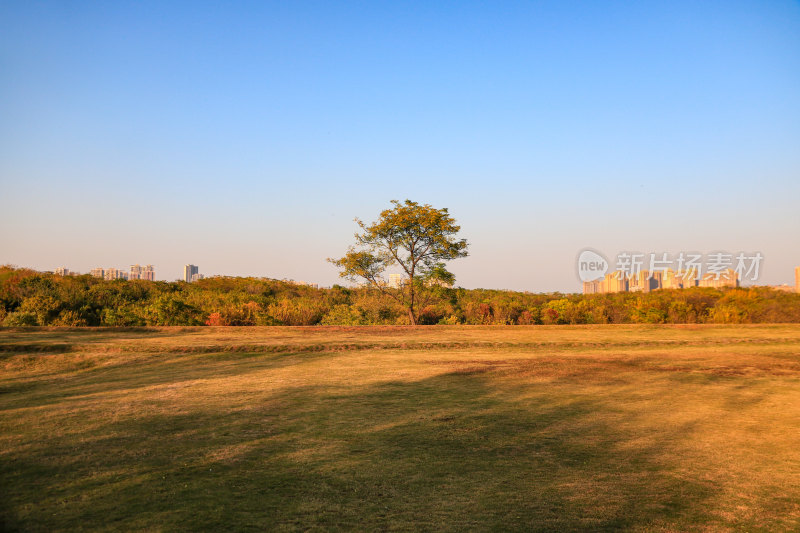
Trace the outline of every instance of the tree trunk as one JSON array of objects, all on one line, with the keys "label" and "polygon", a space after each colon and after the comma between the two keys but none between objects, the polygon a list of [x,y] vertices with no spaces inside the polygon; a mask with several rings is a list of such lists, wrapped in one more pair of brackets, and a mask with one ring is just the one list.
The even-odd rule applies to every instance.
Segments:
[{"label": "tree trunk", "polygon": [[415,301],[415,296],[414,275],[416,263],[411,265],[411,270],[409,274],[409,292],[410,290],[409,308],[408,306],[410,322],[413,327],[417,325],[414,311]]}]

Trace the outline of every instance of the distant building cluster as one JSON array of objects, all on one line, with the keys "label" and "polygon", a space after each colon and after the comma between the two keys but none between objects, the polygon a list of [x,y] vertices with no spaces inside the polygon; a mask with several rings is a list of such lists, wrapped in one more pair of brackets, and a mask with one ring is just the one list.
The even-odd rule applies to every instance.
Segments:
[{"label": "distant building cluster", "polygon": [[137,279],[153,281],[155,280],[155,276],[154,269],[152,265],[147,265],[143,267],[137,264],[131,266],[128,276],[128,279],[132,280]]},{"label": "distant building cluster", "polygon": [[591,294],[625,292],[648,292],[659,289],[680,289],[694,287],[739,287],[739,275],[734,269],[728,269],[714,273],[710,273],[700,276],[697,270],[692,269],[675,271],[671,269],[649,273],[646,269],[627,276],[623,272],[617,271],[606,274],[604,278],[583,283],[583,294]]},{"label": "distant building cluster", "polygon": [[195,282],[199,280],[204,279],[203,275],[199,273],[199,267],[191,264],[184,265],[184,281],[188,283]]},{"label": "distant building cluster", "polygon": [[[694,287],[738,287],[740,283],[738,271],[731,268],[716,272],[710,272],[700,277],[698,269],[671,270],[671,269],[651,271],[643,270],[628,274],[618,270],[607,274],[603,278],[593,281],[583,282],[583,294],[592,294],[626,292],[648,292],[659,289],[680,289]],[[129,270],[113,268],[95,268],[90,271],[91,276],[107,280],[123,279],[128,280],[144,280],[155,281],[155,271],[153,265],[137,265],[131,265]],[[198,265],[187,264],[184,268],[184,281],[189,283],[204,279],[204,275],[199,273]],[[771,287],[777,290],[800,293],[800,265],[794,269],[795,279],[794,287],[787,285],[777,285]],[[401,288],[405,281],[403,274],[391,273],[388,277],[388,287]],[[77,276],[81,274],[66,267],[55,268],[54,274],[61,276]],[[319,284],[285,279],[283,281],[316,288]],[[430,283],[450,287],[450,285],[443,282]]]},{"label": "distant building cluster", "polygon": [[[107,280],[121,279],[130,280],[135,280],[140,279],[144,280],[155,281],[155,273],[153,265],[142,266],[137,264],[131,266],[129,272],[123,269],[111,268],[92,268],[89,274],[94,277]],[[55,275],[66,276],[75,276],[82,275],[78,272],[72,271],[66,267],[60,267],[54,270]]]},{"label": "distant building cluster", "polygon": [[122,279],[127,280],[144,280],[155,281],[155,273],[153,265],[142,266],[137,264],[131,266],[129,272],[123,269],[111,268],[95,268],[90,271],[91,276],[108,280]]},{"label": "distant building cluster", "polygon": [[128,280],[128,273],[123,269],[112,268],[108,268],[103,270],[103,279],[108,280],[112,280],[121,279]]},{"label": "distant building cluster", "polygon": [[[644,270],[628,275],[618,271],[606,274],[604,278],[583,283],[583,294],[590,294],[624,292],[648,292],[659,289],[678,289],[694,287],[711,287],[715,288],[730,287],[736,287],[740,285],[739,273],[733,269],[726,269],[719,272],[710,272],[700,277],[696,269],[677,270],[668,269],[659,271],[650,272]],[[769,286],[776,290],[800,293],[800,265],[794,269],[795,279],[794,287],[786,284]]]}]

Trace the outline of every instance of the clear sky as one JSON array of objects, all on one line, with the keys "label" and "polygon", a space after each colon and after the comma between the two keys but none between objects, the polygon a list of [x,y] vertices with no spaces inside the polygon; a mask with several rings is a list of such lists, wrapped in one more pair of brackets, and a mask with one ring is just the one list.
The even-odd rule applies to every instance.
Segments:
[{"label": "clear sky", "polygon": [[202,273],[295,278],[327,285],[337,282],[337,272],[324,258],[344,254],[355,230],[354,217],[371,220],[394,199],[409,199],[450,209],[471,244],[471,257],[451,263],[460,286],[542,291],[579,289],[573,261],[587,245],[611,255],[621,251],[760,251],[765,255],[763,283],[791,282],[793,267],[800,264],[800,2],[345,2],[0,2],[0,261],[43,270],[154,263],[158,279],[178,279],[185,263],[199,264]]}]

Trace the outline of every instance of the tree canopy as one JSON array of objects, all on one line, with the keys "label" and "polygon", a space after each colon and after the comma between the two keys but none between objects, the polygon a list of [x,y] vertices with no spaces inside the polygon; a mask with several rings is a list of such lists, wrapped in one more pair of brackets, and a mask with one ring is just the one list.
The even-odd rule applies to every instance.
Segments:
[{"label": "tree canopy", "polygon": [[[354,281],[363,279],[370,286],[406,307],[410,323],[415,325],[419,320],[419,311],[433,299],[441,294],[443,288],[452,286],[455,278],[446,268],[445,262],[467,256],[468,241],[456,237],[460,229],[446,208],[437,209],[428,204],[422,205],[407,199],[402,203],[396,200],[391,201],[394,207],[381,212],[378,221],[368,224],[356,218],[356,222],[362,231],[355,234],[356,242],[341,259],[328,259],[341,269],[340,276]],[[393,268],[398,269],[402,282],[390,283],[384,275]]]}]

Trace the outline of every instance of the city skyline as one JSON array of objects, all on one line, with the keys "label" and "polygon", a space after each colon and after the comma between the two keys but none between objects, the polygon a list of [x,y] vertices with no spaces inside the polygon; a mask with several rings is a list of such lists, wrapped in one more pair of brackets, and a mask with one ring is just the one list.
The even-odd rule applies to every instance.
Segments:
[{"label": "city skyline", "polygon": [[726,269],[720,272],[701,274],[698,269],[673,270],[669,268],[661,271],[654,271],[642,270],[628,275],[618,270],[608,273],[602,279],[582,282],[582,294],[598,294],[620,292],[648,292],[661,289],[684,289],[694,287],[732,288],[740,286],[740,277],[738,272],[732,269]]},{"label": "city skyline", "polygon": [[95,267],[88,271],[83,271],[73,270],[65,266],[59,267],[52,271],[55,275],[66,276],[89,275],[93,277],[109,280],[117,279],[132,280],[139,280],[156,281],[155,270],[152,264],[148,264],[143,266],[137,263],[130,266],[128,271],[114,267]]},{"label": "city skyline", "polygon": [[[645,269],[627,273],[616,269],[593,281],[577,281],[578,289],[552,292],[579,293],[588,294],[622,292],[647,292],[660,289],[681,289],[689,287],[716,287],[765,286],[782,290],[791,290],[800,293],[800,266],[793,268],[794,284],[784,282],[773,284],[753,282],[743,285],[740,273],[735,269],[727,268],[717,272],[703,272],[700,268],[678,269],[667,268],[663,270],[650,271]],[[155,277],[154,266],[149,264],[144,267],[136,264],[131,266],[129,273],[112,267],[108,269],[98,267],[86,272],[77,271],[64,266],[42,271],[64,276],[89,275],[106,279],[142,279],[152,281],[180,281],[191,282],[205,279],[206,275],[199,273],[199,265],[184,264],[182,277],[160,279]],[[249,277],[281,280],[315,288],[329,288],[329,286],[292,278],[280,278],[263,275],[254,275]],[[386,278],[388,287],[399,288],[402,284],[403,275],[396,273],[389,273]],[[222,273],[217,273],[209,277],[227,277]],[[349,285],[345,281],[341,280],[337,284]],[[108,271],[113,271],[113,275],[109,275]],[[135,271],[139,276],[132,276]],[[479,287],[465,287],[472,289]]]}]

